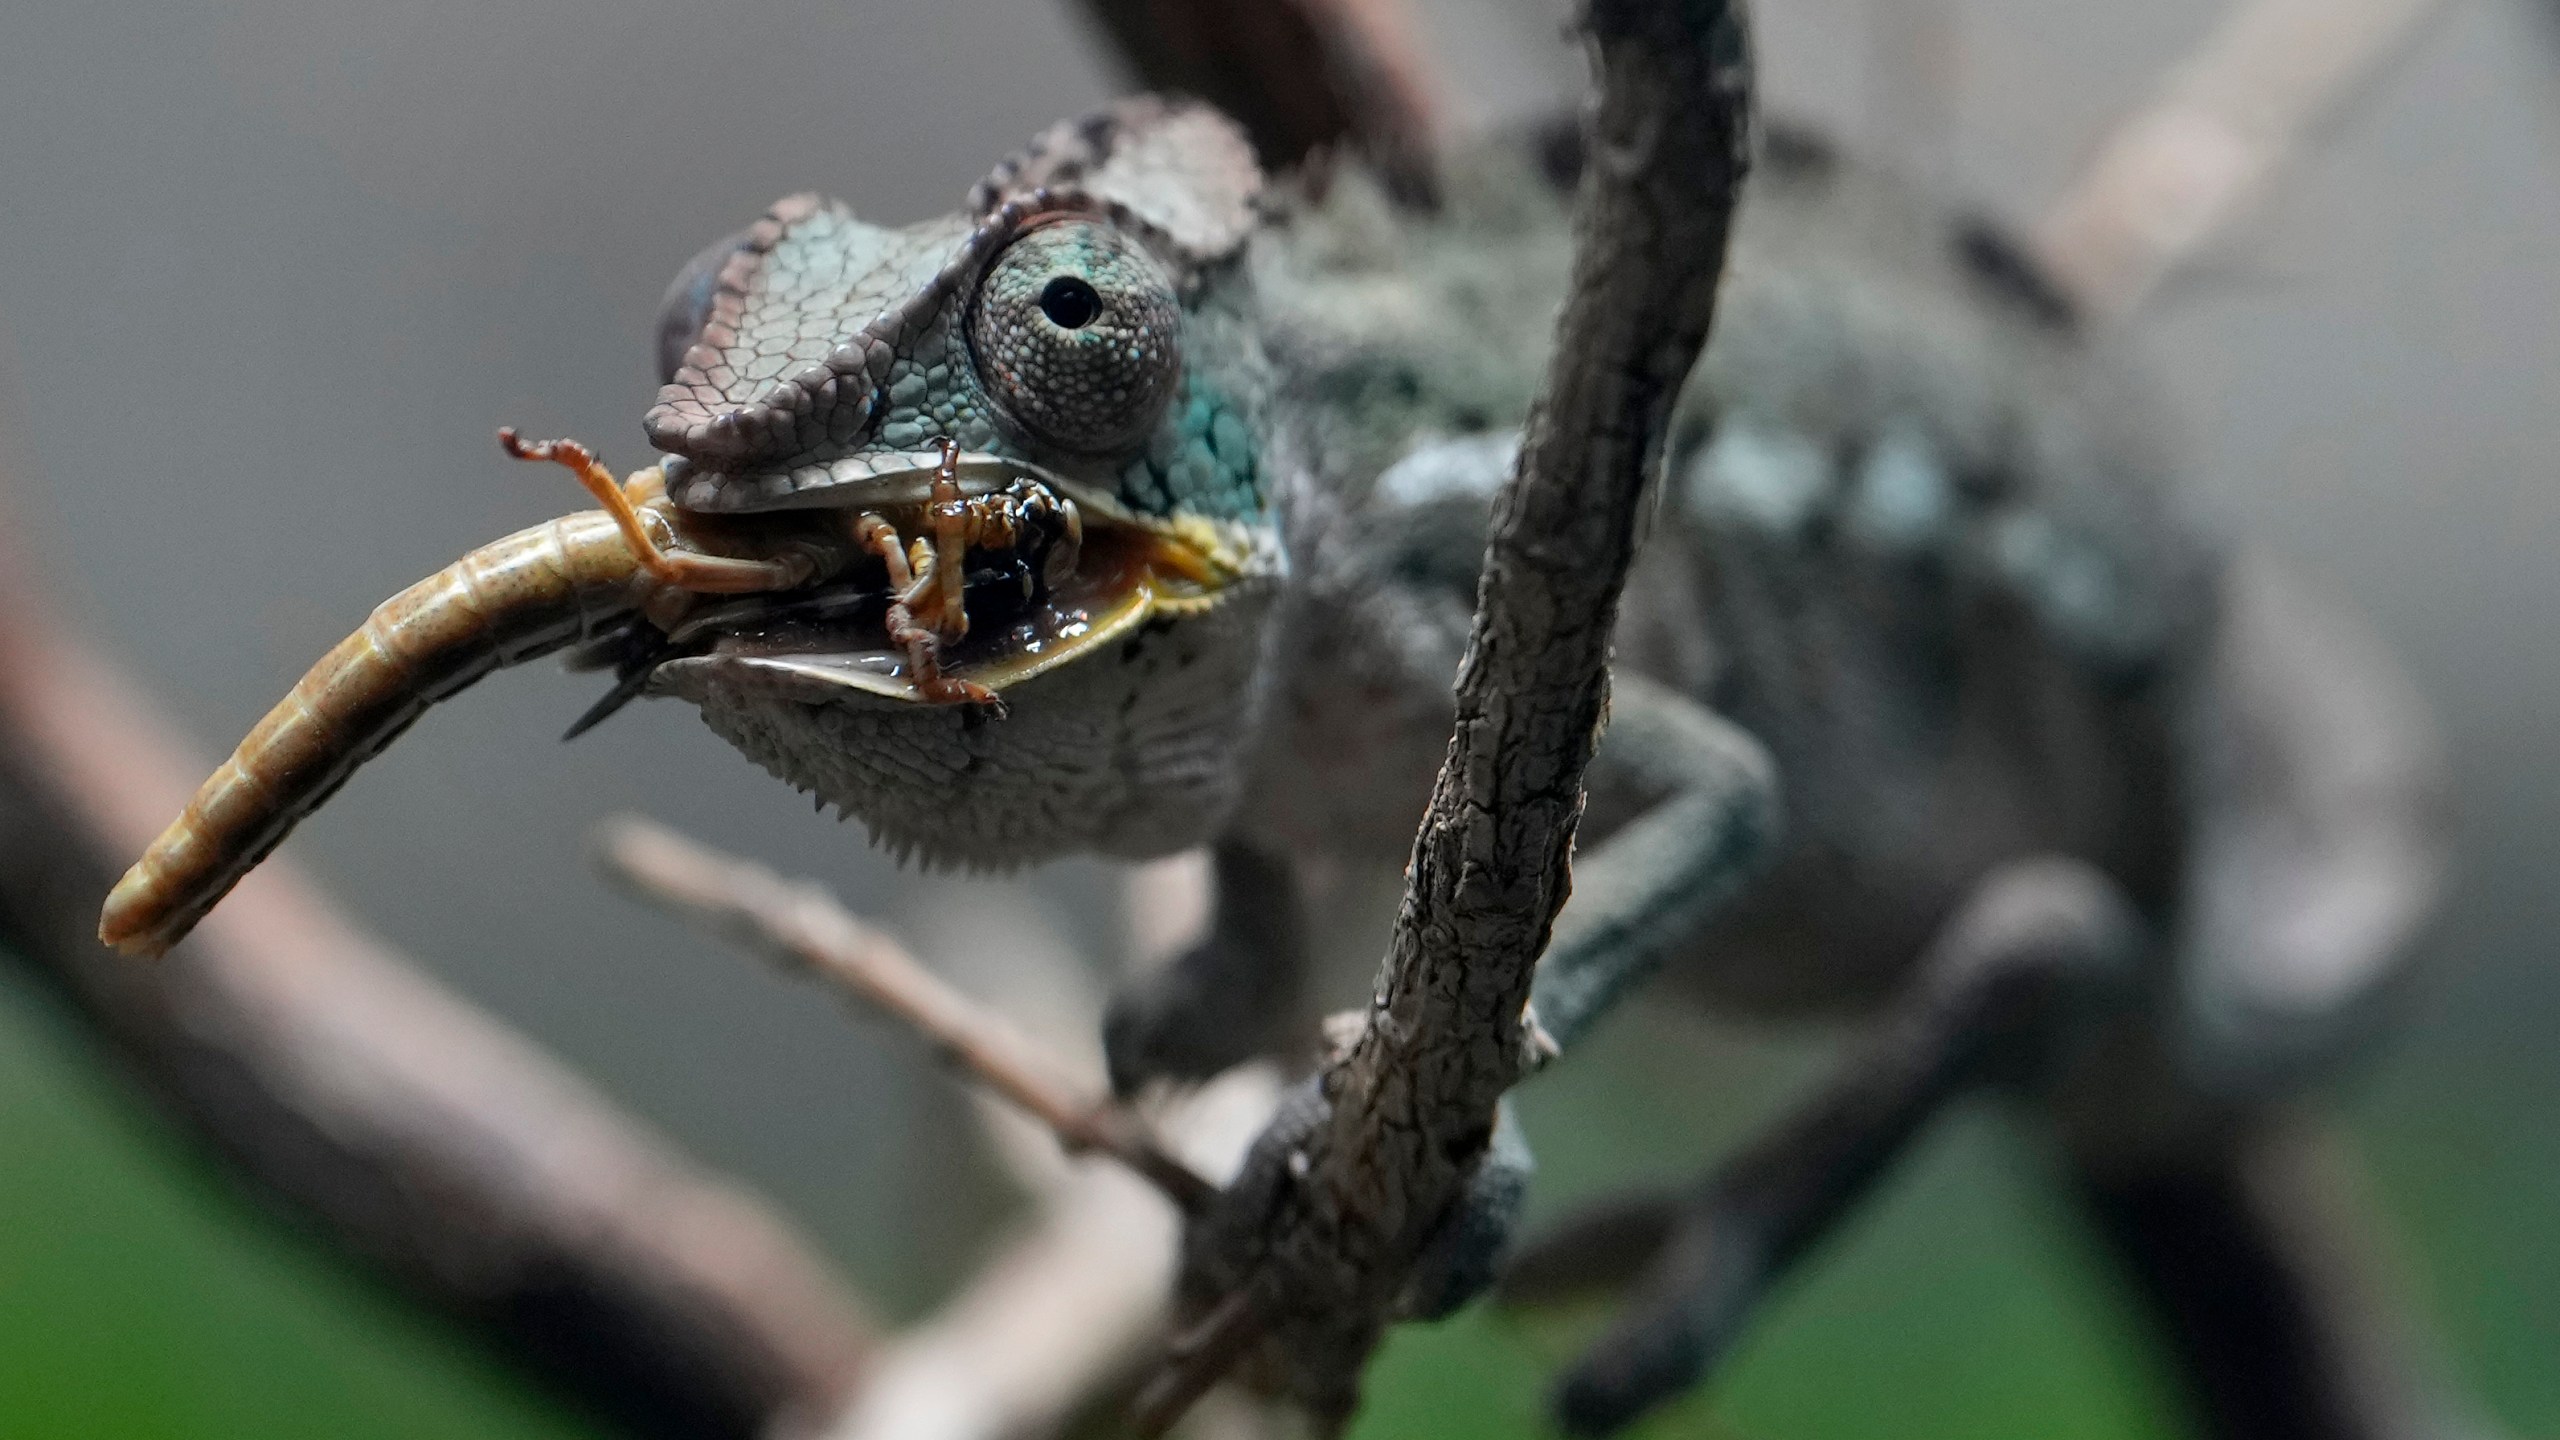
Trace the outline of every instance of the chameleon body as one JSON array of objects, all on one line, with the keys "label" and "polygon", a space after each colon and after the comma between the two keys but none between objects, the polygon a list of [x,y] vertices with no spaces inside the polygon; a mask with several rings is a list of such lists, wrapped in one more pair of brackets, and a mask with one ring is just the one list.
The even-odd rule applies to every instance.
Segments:
[{"label": "chameleon body", "polygon": [[[1619,993],[1652,973],[1723,1013],[1957,1016],[1940,1051],[1913,1061],[1912,1094],[1978,1070],[2027,1097],[2094,1185],[2222,1173],[2268,1114],[2322,1076],[2371,1028],[2440,870],[2438,776],[2424,716],[2358,632],[2250,556],[2226,555],[2175,515],[2158,410],[1999,233],[1781,131],[1746,196],[1716,331],[1676,413],[1653,531],[1623,606],[1615,717],[1595,763],[1586,847],[1532,1003],[1547,1033],[1569,1048]],[[1575,139],[1557,134],[1488,145],[1451,159],[1435,210],[1404,209],[1355,168],[1256,195],[1254,222],[1221,251],[1178,247],[1189,376],[1151,437],[1091,462],[1133,510],[1206,515],[1256,537],[1233,589],[1014,692],[1003,723],[905,704],[864,708],[667,681],[751,754],[905,845],[983,865],[1090,847],[1130,858],[1216,841],[1217,920],[1199,947],[1117,998],[1104,1037],[1118,1087],[1203,1076],[1306,1035],[1302,895],[1309,874],[1397,874],[1445,748],[1492,496],[1508,472],[1568,279]],[[958,423],[963,446],[1020,445],[975,373],[926,330],[920,351],[950,357],[932,421],[776,461],[780,445],[715,482],[670,481],[680,503],[725,504],[733,484],[772,497]],[[1145,105],[1054,132],[978,192],[982,208],[1031,184],[1118,170],[1150,205],[1195,182]],[[1726,1337],[1665,1322],[1567,1383],[1558,1404],[1570,1429],[1606,1432],[1700,1376]],[[1411,1308],[1439,1314],[1483,1285],[1527,1165],[1506,1124],[1486,1152],[1477,1189],[1413,1279]],[[1290,1124],[1268,1133],[1239,1191],[1287,1183]],[[1898,1120],[1839,1143],[1888,1152]],[[1211,167],[1213,198],[1236,194],[1231,158]],[[2030,975],[2035,1004],[2013,1009],[2011,974]]]},{"label": "chameleon body", "polygon": [[[2432,753],[2411,704],[2352,632],[2247,558],[2222,555],[2170,512],[2155,410],[1997,233],[1780,131],[1746,195],[1717,331],[1677,410],[1651,535],[1623,605],[1614,717],[1593,769],[1585,850],[1532,1004],[1567,1050],[1619,993],[1652,973],[1725,1013],[1854,1015],[1927,1003],[2030,959],[2067,977],[2000,1065],[2094,1173],[2212,1167],[2263,1112],[2321,1074],[2366,1027],[2436,882]],[[1352,165],[1316,182],[1267,187],[1239,135],[1208,110],[1142,99],[1052,131],[978,187],[961,215],[891,231],[804,196],[705,252],[671,289],[660,336],[666,386],[647,420],[672,525],[687,516],[840,533],[857,513],[914,521],[945,440],[974,496],[1033,481],[1080,508],[1084,548],[1042,582],[1004,555],[971,559],[967,635],[945,636],[947,664],[1004,705],[936,703],[880,633],[878,579],[726,600],[662,625],[640,614],[583,653],[639,690],[682,698],[757,762],[930,860],[996,868],[1082,850],[1138,859],[1214,842],[1219,896],[1209,937],[1116,1000],[1105,1037],[1117,1086],[1202,1076],[1305,1035],[1302,889],[1313,873],[1395,874],[1445,749],[1489,510],[1540,376],[1568,275],[1574,140],[1528,136],[1451,157],[1436,210],[1405,209]],[[1519,1189],[1521,1153],[1490,1146],[1481,1198],[1416,1285],[1414,1308],[1437,1313],[1483,1285]],[[1575,1427],[1603,1431],[1704,1370],[1711,1341],[1688,1334],[1618,1390],[1566,1404]],[[2075,931],[2015,895],[2070,896]]]}]

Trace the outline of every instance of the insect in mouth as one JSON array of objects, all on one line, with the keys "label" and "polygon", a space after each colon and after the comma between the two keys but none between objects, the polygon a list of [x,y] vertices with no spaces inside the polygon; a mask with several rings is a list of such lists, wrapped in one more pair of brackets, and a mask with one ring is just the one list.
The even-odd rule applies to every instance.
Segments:
[{"label": "insect in mouth", "polygon": [[567,651],[574,666],[617,669],[617,685],[570,730],[574,736],[649,689],[662,667],[709,660],[933,707],[959,707],[970,725],[1004,716],[1003,689],[1112,638],[1164,608],[1180,606],[1207,562],[1175,538],[1115,516],[1089,532],[1085,507],[1027,466],[1005,476],[966,476],[959,448],[945,439],[925,493],[858,506],[711,517],[676,508],[657,466],[618,482],[588,447],[570,440],[530,442],[502,429],[499,441],[510,456],[564,466],[604,508],[567,515],[484,546],[384,602],[276,705],[112,891],[101,917],[100,939],[127,953],[161,954],[357,770],[433,706],[496,670]]},{"label": "insect in mouth", "polygon": [[[884,619],[889,638],[906,654],[913,684],[933,703],[966,703],[986,707],[999,719],[1005,712],[1003,702],[988,686],[943,674],[942,650],[965,639],[969,632],[967,561],[974,550],[1011,557],[1025,602],[1035,600],[1051,581],[1073,575],[1082,549],[1082,517],[1075,505],[1035,478],[1019,478],[997,495],[965,497],[957,477],[959,446],[947,438],[940,441],[941,458],[924,511],[925,535],[903,542],[895,523],[876,511],[860,511],[851,527],[855,542],[882,561],[892,594]],[[1024,560],[1023,551],[1036,543],[1036,557]]]},{"label": "insect in mouth", "polygon": [[[509,455],[566,467],[601,508],[507,537],[394,597],[310,671],[226,762],[109,898],[101,938],[140,954],[164,951],[299,822],[427,708],[495,670],[550,653],[614,678],[573,734],[643,695],[683,699],[759,765],[843,808],[903,852],[987,862],[1085,843],[1151,853],[1200,831],[1241,781],[1231,743],[1255,718],[1257,637],[1287,568],[1255,458],[1268,379],[1255,330],[1238,322],[1239,271],[1206,278],[1249,234],[1241,195],[1260,181],[1240,141],[1203,110],[1133,110],[1132,133],[1159,136],[1221,203],[1160,214],[1112,174],[989,190],[958,227],[935,222],[872,245],[843,206],[804,195],[779,202],[682,300],[677,326],[689,336],[645,421],[658,462],[620,481],[583,444],[500,436]],[[1163,765],[1115,762],[1079,772],[1090,793],[1042,810],[1019,803],[1023,779],[1062,779],[1060,755],[1160,755]],[[1109,652],[1120,665],[1074,665]]]}]

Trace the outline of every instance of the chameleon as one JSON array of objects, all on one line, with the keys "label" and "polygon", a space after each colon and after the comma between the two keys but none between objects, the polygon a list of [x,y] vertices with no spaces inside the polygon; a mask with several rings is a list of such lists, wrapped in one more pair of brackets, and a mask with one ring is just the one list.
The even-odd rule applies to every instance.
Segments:
[{"label": "chameleon", "polygon": [[[572,464],[605,508],[496,545],[395,601],[297,687],[110,899],[103,937],[156,953],[423,708],[498,667],[557,652],[615,679],[591,720],[640,695],[682,699],[743,754],[923,863],[997,870],[1076,852],[1139,860],[1211,846],[1215,897],[1209,934],[1114,998],[1103,1039],[1116,1090],[1198,1080],[1260,1054],[1299,1055],[1315,985],[1309,911],[1324,875],[1396,873],[1442,758],[1492,497],[1510,470],[1567,284],[1579,134],[1556,124],[1453,152],[1433,205],[1415,205],[1350,160],[1270,179],[1233,125],[1197,103],[1139,97],[1048,131],[977,185],[954,215],[890,230],[816,195],[793,196],[689,264],[664,302],[649,467],[619,484],[580,450],[517,448]],[[1996,1084],[2105,1195],[2170,1181],[2217,1200],[2248,1142],[2376,1030],[2441,878],[2441,777],[2424,715],[2372,643],[2261,557],[2216,544],[2176,508],[2166,423],[2142,383],[1997,227],[1850,161],[1807,133],[1772,127],[1739,218],[1718,327],[1674,414],[1650,532],[1620,615],[1611,717],[1590,776],[1586,846],[1531,1003],[1540,1032],[1563,1053],[1643,981],[1729,1016],[1850,1020],[1880,1038],[1777,1137],[1661,1215],[1645,1300],[1557,1389],[1557,1417],[1573,1433],[1608,1434],[1707,1375],[1755,1296],[1952,1093]],[[1412,1293],[1415,1314],[1446,1314],[1495,1278],[1528,1170],[1508,1120]],[[1732,1222],[1738,1197],[1773,1207],[1740,1286],[1699,1227]]]}]

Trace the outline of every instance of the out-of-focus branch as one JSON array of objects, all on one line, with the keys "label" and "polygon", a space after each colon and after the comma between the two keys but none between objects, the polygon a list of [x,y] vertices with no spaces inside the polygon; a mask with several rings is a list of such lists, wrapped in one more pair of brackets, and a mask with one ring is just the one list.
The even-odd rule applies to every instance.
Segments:
[{"label": "out-of-focus branch", "polygon": [[1863,137],[1871,155],[1930,188],[1943,188],[1948,180],[1963,85],[1962,18],[1952,0],[1866,0]]},{"label": "out-of-focus branch", "polygon": [[1055,1077],[1063,1067],[1042,1062],[1035,1047],[999,1017],[963,996],[908,955],[893,939],[859,922],[819,886],[787,883],[767,869],[720,854],[646,820],[627,816],[607,822],[599,831],[598,848],[609,873],[640,899],[796,969],[805,969],[856,1000],[897,1020],[927,1040],[939,1058],[1007,1099],[1050,1128],[1069,1151],[1108,1155],[1157,1188],[1180,1209],[1194,1213],[1214,1199],[1216,1187],[1158,1146],[1134,1112],[1106,1099],[1084,1099]]},{"label": "out-of-focus branch", "polygon": [[[1161,1338],[1171,1304],[1179,1219],[1150,1188],[1115,1166],[1085,1165],[1062,1177],[1041,1196],[1035,1216],[1020,1234],[933,1317],[888,1343],[867,1369],[863,1391],[826,1440],[1010,1440],[1058,1432],[1070,1418],[1126,1394],[1127,1383]],[[1276,1102],[1280,1081],[1271,1066],[1255,1064],[1232,1072],[1182,1100],[1159,1119],[1159,1130],[1187,1161],[1213,1176],[1229,1174]]]},{"label": "out-of-focus branch", "polygon": [[1403,0],[1086,0],[1085,8],[1144,87],[1198,95],[1243,123],[1266,165],[1287,166],[1324,147],[1351,146],[1376,163],[1401,195],[1422,200],[1432,194],[1435,150],[1442,120],[1429,65]]},{"label": "out-of-focus branch", "polygon": [[2437,1349],[2402,1299],[2415,1288],[2395,1273],[2355,1166],[2337,1136],[2306,1116],[2287,1116],[2239,1143],[2230,1156],[2185,1169],[2125,1175],[2084,1168],[2077,1177],[2091,1214],[2152,1306],[2203,1433],[2232,1440],[2280,1440],[2309,1435],[2335,1440],[2491,1440],[2498,1430],[2460,1401],[2449,1376],[2431,1368]]},{"label": "out-of-focus branch", "polygon": [[1070,1066],[994,1011],[958,993],[888,937],[863,925],[816,886],[793,884],[646,821],[624,816],[601,827],[598,847],[609,874],[643,900],[818,978],[921,1035],[940,1059],[1039,1120],[1066,1148],[1109,1155],[1118,1167],[1015,1166],[1035,1188],[1036,1214],[936,1315],[884,1345],[846,1409],[824,1431],[830,1440],[1002,1440],[1054,1431],[1072,1416],[1117,1392],[1162,1329],[1169,1303],[1180,1212],[1199,1209],[1216,1191],[1200,1172],[1227,1174],[1272,1107],[1278,1080],[1263,1066],[1238,1072],[1178,1104],[1163,1126],[1185,1155],[1169,1154],[1135,1112],[1110,1101],[1081,1099]]},{"label": "out-of-focus branch", "polygon": [[1670,409],[1709,330],[1734,206],[1747,164],[1751,92],[1746,19],[1736,0],[1593,0],[1583,15],[1601,93],[1576,222],[1577,264],[1543,391],[1528,425],[1517,473],[1497,501],[1470,645],[1458,679],[1456,732],[1415,847],[1405,901],[1365,1033],[1322,1079],[1328,1111],[1297,1137],[1275,1128],[1289,1178],[1256,1195],[1253,1168],[1193,1242],[1208,1315],[1142,1401],[1145,1425],[1164,1425],[1261,1331],[1285,1387],[1323,1423],[1339,1425],[1356,1405],[1360,1370],[1397,1306],[1430,1232],[1458,1199],[1489,1143],[1497,1100],[1533,1063],[1525,1014],[1534,969],[1567,892],[1570,850],[1604,707],[1612,626]]},{"label": "out-of-focus branch", "polygon": [[51,979],[175,1118],[330,1241],[384,1267],[413,1292],[483,1329],[587,1406],[640,1435],[767,1436],[830,1413],[855,1378],[872,1331],[814,1250],[749,1194],[699,1171],[541,1052],[410,969],[352,927],[288,866],[270,862],[164,961],[146,963],[106,953],[94,938],[98,900],[204,773],[129,684],[45,618],[24,562],[0,562],[0,935]]},{"label": "out-of-focus branch", "polygon": [[[1113,1415],[1165,1327],[1174,1273],[1179,1219],[1154,1189],[1116,1165],[1070,1162],[1048,1132],[991,1097],[981,1097],[981,1111],[997,1149],[1034,1201],[1032,1212],[993,1257],[935,1313],[885,1344],[866,1367],[862,1391],[825,1433],[829,1440],[1008,1440],[1081,1433],[1078,1423]],[[939,972],[956,967],[1017,1027],[1061,1062],[1090,1050],[1103,998],[1092,971],[1027,909],[975,905],[938,914],[927,953]],[[1168,1147],[1208,1176],[1227,1176],[1274,1106],[1279,1081],[1270,1066],[1244,1067],[1148,1113]],[[1127,882],[1127,916],[1136,952],[1159,959],[1192,938],[1207,920],[1205,855],[1142,867]],[[1260,1440],[1259,1414],[1244,1411],[1216,1429],[1193,1428],[1201,1440]],[[1073,1077],[1098,1094],[1103,1082],[1098,1054]]]},{"label": "out-of-focus branch", "polygon": [[[2032,1065],[2058,1014],[2094,1009],[2125,987],[2141,954],[2140,921],[2110,880],[2075,861],[2049,858],[2012,863],[1984,877],[1930,946],[1907,993],[1846,1053],[1832,1077],[1713,1169],[1681,1207],[1631,1302],[1559,1381],[1551,1403],[1566,1434],[1616,1436],[1654,1408],[1697,1385],[1718,1367],[1772,1292],[1822,1243],[1957,1096]],[[1574,1240],[1586,1256],[1608,1262],[1587,1227]],[[1636,1230],[1653,1228],[1635,1213]]]},{"label": "out-of-focus branch", "polygon": [[2093,318],[2115,319],[2133,311],[2166,280],[2225,236],[2330,121],[2412,43],[2426,21],[2445,8],[2444,0],[2243,0],[2198,52],[2169,76],[2160,94],[2113,130],[2092,162],[2036,228],[2031,242],[2047,270]]}]

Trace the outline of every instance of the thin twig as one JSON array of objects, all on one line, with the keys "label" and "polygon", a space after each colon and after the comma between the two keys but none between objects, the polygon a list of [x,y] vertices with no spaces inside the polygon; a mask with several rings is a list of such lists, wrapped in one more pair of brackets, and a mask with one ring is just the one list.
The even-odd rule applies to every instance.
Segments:
[{"label": "thin twig", "polygon": [[2446,8],[2445,0],[2244,0],[2191,58],[2172,73],[2155,99],[2117,126],[2087,167],[2035,229],[2031,243],[2047,269],[2091,317],[2110,320],[2130,313],[2180,269],[2196,260],[2251,211],[2314,137],[2415,40],[2425,22]]},{"label": "thin twig", "polygon": [[1157,1145],[1135,1113],[1106,1099],[1083,1099],[1038,1060],[1038,1050],[1010,1026],[936,977],[889,937],[860,923],[818,885],[789,883],[765,868],[714,851],[652,822],[624,815],[605,822],[598,831],[598,849],[608,873],[638,898],[720,936],[807,971],[920,1034],[943,1061],[983,1084],[1049,1127],[1068,1150],[1112,1157],[1152,1184],[1185,1213],[1201,1212],[1217,1196],[1217,1187]]},{"label": "thin twig", "polygon": [[[1151,1185],[1117,1166],[1069,1164],[1048,1131],[994,1095],[980,1091],[975,1107],[993,1145],[1031,1201],[1030,1212],[977,1270],[928,1316],[884,1343],[867,1368],[859,1395],[819,1433],[826,1440],[1011,1440],[1079,1432],[1078,1419],[1121,1410],[1139,1367],[1153,1357],[1169,1322],[1181,1221]],[[1102,1003],[1097,974],[1018,896],[956,909],[935,902],[927,962],[984,995],[1007,1020],[1062,1060],[1091,1045]],[[1212,1176],[1227,1175],[1275,1105],[1280,1085],[1275,1067],[1255,1063],[1147,1109],[1164,1145]],[[1207,917],[1206,866],[1198,856],[1139,868],[1128,880],[1128,915],[1139,954],[1162,956],[1203,928]],[[1081,1088],[1102,1087],[1100,1056],[1072,1076]],[[1220,1431],[1251,1440],[1257,1426]]]},{"label": "thin twig", "polygon": [[[1579,204],[1574,278],[1516,474],[1497,500],[1471,641],[1457,681],[1457,728],[1414,850],[1406,897],[1366,1032],[1305,1106],[1284,1110],[1223,1206],[1194,1235],[1192,1291],[1248,1307],[1270,1336],[1284,1383],[1324,1426],[1340,1426],[1356,1406],[1359,1374],[1400,1300],[1428,1236],[1459,1198],[1489,1142],[1496,1103],[1533,1059],[1524,1017],[1534,970],[1567,891],[1569,854],[1606,698],[1610,633],[1670,411],[1710,328],[1733,210],[1748,157],[1751,71],[1745,18],[1738,0],[1593,0],[1584,15],[1601,91]],[[1172,1360],[1155,1388],[1172,1398],[1196,1393],[1234,1360],[1214,1345]]]}]

